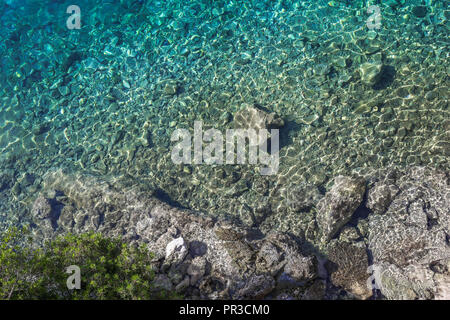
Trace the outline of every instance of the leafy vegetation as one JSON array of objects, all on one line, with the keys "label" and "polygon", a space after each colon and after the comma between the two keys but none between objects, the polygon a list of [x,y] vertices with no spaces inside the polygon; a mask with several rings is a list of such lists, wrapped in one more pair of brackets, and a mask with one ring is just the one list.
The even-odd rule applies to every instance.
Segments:
[{"label": "leafy vegetation", "polygon": [[[0,299],[173,299],[182,297],[174,293],[157,287],[154,282],[155,274],[152,265],[153,255],[143,246],[132,246],[126,243],[119,238],[108,238],[98,233],[90,233],[78,235],[71,234],[59,237],[45,244],[43,248],[36,249],[32,248],[32,240],[27,229],[12,228],[0,237]],[[65,272],[70,265],[75,265],[79,267],[81,272],[81,289],[67,289],[67,279],[72,275]]]}]

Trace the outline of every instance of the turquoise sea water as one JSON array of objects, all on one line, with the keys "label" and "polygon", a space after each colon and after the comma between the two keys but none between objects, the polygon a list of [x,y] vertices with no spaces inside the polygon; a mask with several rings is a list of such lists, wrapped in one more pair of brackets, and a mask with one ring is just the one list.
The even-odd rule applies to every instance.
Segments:
[{"label": "turquoise sea water", "polygon": [[[448,170],[450,151],[448,93],[450,71],[449,56],[449,0],[326,1],[178,1],[72,1],[1,0],[0,5],[0,228],[30,220],[30,205],[45,185],[45,173],[59,169],[90,174],[123,184],[147,189],[169,203],[223,217],[234,218],[247,225],[265,224],[266,230],[275,227],[290,229],[283,223],[291,213],[285,190],[300,184],[312,184],[324,191],[335,175],[356,173],[368,175],[375,170],[391,166],[424,165]],[[234,127],[234,114],[255,106],[283,118],[285,125],[280,130],[280,166],[276,175],[261,176],[257,165],[175,165],[171,159],[171,135],[177,127],[193,131],[194,121],[202,121],[204,127],[224,131]],[[80,29],[69,29],[67,7],[74,4],[80,8]]]}]

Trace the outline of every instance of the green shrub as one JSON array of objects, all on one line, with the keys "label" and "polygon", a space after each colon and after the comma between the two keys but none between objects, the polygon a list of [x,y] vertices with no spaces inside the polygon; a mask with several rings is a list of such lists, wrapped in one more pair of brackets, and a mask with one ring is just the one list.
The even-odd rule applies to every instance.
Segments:
[{"label": "green shrub", "polygon": [[[90,233],[78,235],[71,234],[58,237],[52,241],[45,244],[43,248],[37,249],[31,249],[31,237],[27,236],[29,231],[13,228],[0,237],[0,299],[167,299],[182,298],[178,295],[155,287],[154,280],[155,275],[151,263],[153,256],[144,246],[132,246],[126,243],[119,238],[108,238],[98,233]],[[76,265],[81,269],[81,289],[68,289],[66,282],[70,274],[66,274],[67,266]]]}]

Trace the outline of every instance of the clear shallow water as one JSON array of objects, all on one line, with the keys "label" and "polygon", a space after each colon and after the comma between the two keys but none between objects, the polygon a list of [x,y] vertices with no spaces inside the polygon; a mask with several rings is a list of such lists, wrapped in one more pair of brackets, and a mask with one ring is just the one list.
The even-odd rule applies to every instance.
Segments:
[{"label": "clear shallow water", "polygon": [[[357,172],[365,176],[377,169],[392,166],[424,165],[448,169],[449,137],[448,85],[450,72],[448,52],[448,1],[318,1],[56,1],[2,1],[0,5],[2,32],[0,46],[0,121],[1,219],[3,226],[28,220],[29,205],[45,184],[43,174],[58,168],[88,173],[153,190],[165,201],[218,216],[233,217],[248,225],[265,223],[265,228],[294,228],[284,223],[292,212],[286,200],[286,191],[299,184],[311,184],[323,189],[337,175]],[[261,176],[255,165],[175,165],[169,156],[174,145],[169,139],[176,128],[193,129],[194,121],[202,121],[205,128],[215,128],[222,131],[234,127],[233,115],[254,105],[283,117],[285,125],[280,131],[280,168],[275,176]],[[81,29],[68,30],[66,8],[74,3],[81,9]],[[369,5],[378,5],[381,17],[379,29],[370,29]]]}]

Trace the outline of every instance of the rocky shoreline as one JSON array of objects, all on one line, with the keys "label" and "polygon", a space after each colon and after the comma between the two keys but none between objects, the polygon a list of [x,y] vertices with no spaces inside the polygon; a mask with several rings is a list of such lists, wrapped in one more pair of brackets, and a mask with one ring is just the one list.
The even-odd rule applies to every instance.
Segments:
[{"label": "rocky shoreline", "polygon": [[333,299],[450,299],[450,275],[450,190],[448,173],[423,167],[412,167],[404,170],[394,168],[379,171],[369,179],[360,176],[336,177],[333,186],[317,201],[310,204],[318,209],[313,226],[316,238],[275,230],[265,233],[258,227],[251,228],[196,212],[171,206],[158,199],[156,194],[135,187],[127,188],[112,179],[106,180],[90,175],[68,174],[60,170],[51,171],[43,177],[43,189],[35,199],[31,210],[34,224],[33,230],[37,243],[66,232],[80,233],[90,231],[97,231],[109,236],[121,236],[132,243],[147,243],[150,250],[156,253],[155,266],[158,271],[157,282],[160,286],[183,293],[189,299]]}]

